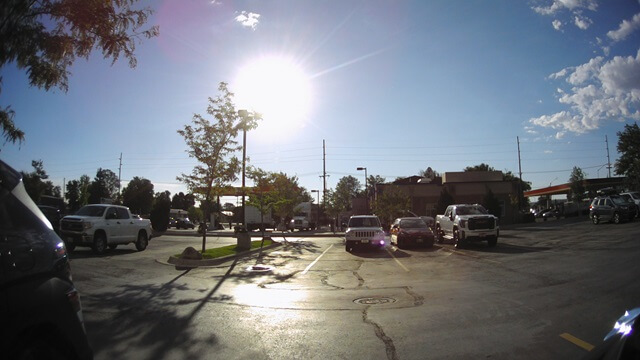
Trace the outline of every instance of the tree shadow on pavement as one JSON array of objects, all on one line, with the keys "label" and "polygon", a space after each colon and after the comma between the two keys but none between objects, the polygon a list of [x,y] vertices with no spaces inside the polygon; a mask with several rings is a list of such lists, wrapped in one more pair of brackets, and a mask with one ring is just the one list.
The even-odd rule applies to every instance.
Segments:
[{"label": "tree shadow on pavement", "polygon": [[[208,358],[211,353],[210,346],[219,343],[216,335],[211,333],[203,334],[194,330],[192,322],[207,303],[233,300],[230,296],[214,296],[219,288],[229,277],[236,265],[237,259],[231,265],[225,275],[221,277],[215,286],[198,299],[180,299],[181,291],[190,290],[187,286],[175,282],[191,270],[186,270],[170,281],[161,285],[152,284],[138,285],[124,284],[115,291],[85,296],[84,300],[85,324],[90,341],[96,357],[115,359],[132,358],[138,350],[150,355],[143,357],[153,359],[176,358]],[[207,353],[202,353],[205,343],[207,347]]]},{"label": "tree shadow on pavement", "polygon": [[527,253],[547,251],[551,249],[551,247],[546,247],[524,246],[498,242],[498,244],[494,247],[488,247],[486,243],[480,242],[472,243],[466,244],[462,250],[483,252],[490,253],[513,254],[523,254]]}]

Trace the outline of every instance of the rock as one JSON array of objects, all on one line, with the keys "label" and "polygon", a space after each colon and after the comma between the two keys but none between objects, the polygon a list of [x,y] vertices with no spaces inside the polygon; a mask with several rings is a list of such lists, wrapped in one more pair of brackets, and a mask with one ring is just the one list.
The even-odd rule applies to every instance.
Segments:
[{"label": "rock", "polygon": [[201,260],[202,258],[202,254],[192,247],[187,247],[182,253],[180,257],[182,259],[197,260]]}]

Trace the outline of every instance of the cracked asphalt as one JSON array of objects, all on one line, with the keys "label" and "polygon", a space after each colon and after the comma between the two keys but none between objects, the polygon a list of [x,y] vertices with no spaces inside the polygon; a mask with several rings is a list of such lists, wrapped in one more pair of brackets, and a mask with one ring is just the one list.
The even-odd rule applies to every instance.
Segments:
[{"label": "cracked asphalt", "polygon": [[[190,246],[200,247],[200,238],[178,234],[154,238],[146,251],[137,252],[133,246],[122,247],[98,257],[81,248],[72,254],[73,278],[81,294],[87,331],[97,359],[392,359],[556,359],[579,358],[587,352],[559,335],[566,334],[596,345],[623,311],[640,305],[640,287],[635,279],[640,270],[640,222],[594,225],[583,219],[564,219],[503,230],[496,249],[477,243],[459,251],[446,242],[430,248],[400,249],[389,247],[375,251],[346,253],[342,237],[290,238],[282,246],[264,253],[214,266],[180,271],[155,261]],[[245,271],[257,263],[275,268],[267,274]],[[211,238],[210,246],[223,245],[234,239]]]}]

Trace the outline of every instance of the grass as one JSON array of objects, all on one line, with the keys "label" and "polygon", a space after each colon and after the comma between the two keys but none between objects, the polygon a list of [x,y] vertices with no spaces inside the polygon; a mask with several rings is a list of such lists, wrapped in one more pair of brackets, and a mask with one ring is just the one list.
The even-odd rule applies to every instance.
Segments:
[{"label": "grass", "polygon": [[[231,255],[235,255],[243,251],[237,249],[237,245],[229,245],[224,247],[216,248],[212,248],[208,249],[202,254],[204,259],[213,259]],[[260,247],[262,240],[251,241],[251,249],[256,249]],[[265,238],[264,243],[265,247],[270,245],[274,243],[272,240],[266,239]],[[179,258],[181,254],[173,255]]]}]

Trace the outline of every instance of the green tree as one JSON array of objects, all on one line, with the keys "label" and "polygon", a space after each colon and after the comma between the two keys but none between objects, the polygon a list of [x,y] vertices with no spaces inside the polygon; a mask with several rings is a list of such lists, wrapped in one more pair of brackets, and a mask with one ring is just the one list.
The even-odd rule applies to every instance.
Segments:
[{"label": "green tree", "polygon": [[378,175],[369,175],[367,179],[367,186],[366,193],[369,198],[373,198],[375,194],[376,185],[385,183],[386,179],[385,178]]},{"label": "green tree", "polygon": [[[152,11],[148,8],[137,10],[132,7],[138,0],[114,0],[110,1],[98,0],[45,0],[41,1],[25,0],[5,0],[0,3],[0,68],[12,63],[27,73],[30,85],[47,90],[55,86],[64,91],[68,90],[69,69],[78,57],[87,59],[94,48],[101,50],[104,57],[112,59],[112,64],[122,56],[127,59],[130,67],[136,67],[135,44],[143,38],[150,38],[158,35],[158,27],[141,30]],[[24,133],[13,123],[14,113],[9,107],[0,110],[0,124],[5,140],[15,143],[24,141]]]},{"label": "green tree", "polygon": [[496,171],[495,168],[492,167],[487,164],[483,163],[480,163],[482,164],[472,166],[468,166],[463,169],[464,172],[477,171]]},{"label": "green tree", "polygon": [[443,187],[443,188],[439,197],[436,205],[436,209],[438,214],[444,214],[445,211],[448,206],[454,204],[455,202],[453,197],[448,191],[446,187]]},{"label": "green tree", "polygon": [[82,175],[79,180],[71,180],[67,182],[65,195],[69,211],[73,213],[85,205],[88,204],[90,179],[88,175]]},{"label": "green tree", "polygon": [[376,215],[378,215],[384,224],[390,224],[395,218],[403,215],[410,206],[411,202],[409,197],[402,191],[396,188],[389,187],[389,188],[379,195],[373,205],[373,209]]},{"label": "green tree", "polygon": [[179,193],[174,195],[172,199],[172,202],[171,207],[174,209],[180,209],[187,210],[195,205],[195,196],[192,194],[184,194],[183,192],[179,192]]},{"label": "green tree", "polygon": [[357,178],[349,175],[341,178],[338,182],[335,189],[332,194],[333,200],[332,198],[333,206],[340,210],[337,212],[347,211],[352,209],[352,200],[358,196],[360,192],[361,185]]},{"label": "green tree", "polygon": [[618,138],[617,149],[620,154],[614,165],[615,174],[625,176],[625,185],[631,190],[640,190],[640,128],[637,123],[631,124],[625,124],[623,131],[617,133]]},{"label": "green tree", "polygon": [[149,179],[134,177],[127,185],[122,192],[123,205],[129,207],[132,213],[141,214],[149,214],[153,206],[154,192],[154,186]]},{"label": "green tree", "polygon": [[487,188],[487,190],[484,196],[482,201],[482,205],[486,208],[489,213],[499,218],[501,214],[501,208],[499,199],[495,195],[491,189]]},{"label": "green tree", "polygon": [[153,229],[161,232],[166,231],[169,224],[169,216],[171,205],[171,195],[169,191],[165,191],[163,192],[159,192],[155,194],[153,203],[153,207],[150,214],[150,218],[152,225]]},{"label": "green tree", "polygon": [[441,176],[438,172],[434,170],[430,167],[425,168],[427,169],[421,170],[419,171],[418,175],[422,177],[431,178],[433,178]]},{"label": "green tree", "polygon": [[570,200],[577,202],[582,201],[585,197],[586,188],[585,187],[584,180],[586,176],[582,169],[578,167],[573,167],[571,174],[569,179],[571,192],[570,193]]},{"label": "green tree", "polygon": [[[234,94],[229,91],[226,83],[220,82],[218,89],[220,93],[215,99],[210,98],[207,113],[213,117],[212,122],[197,113],[193,116],[192,125],[186,125],[177,132],[184,138],[188,148],[187,153],[198,162],[190,174],[182,174],[176,178],[186,184],[189,190],[202,202],[207,203],[220,194],[232,182],[236,180],[241,167],[241,162],[234,153],[241,149],[236,139],[241,131],[247,131],[256,127],[259,114],[251,114],[247,116],[241,116],[235,108],[233,100]],[[202,239],[202,251],[206,251],[206,230]],[[204,213],[205,220],[209,218],[208,208],[205,208]]]},{"label": "green tree", "polygon": [[33,160],[32,163],[33,171],[29,173],[21,172],[23,179],[23,183],[28,194],[35,203],[39,203],[42,195],[61,197],[60,186],[54,186],[52,182],[48,180],[48,176],[44,168],[42,160]]},{"label": "green tree", "polygon": [[119,187],[119,181],[117,176],[112,170],[99,168],[93,181],[89,185],[88,190],[89,194],[88,203],[93,204],[97,204],[102,202],[102,199],[113,199],[117,195],[117,191]]}]

